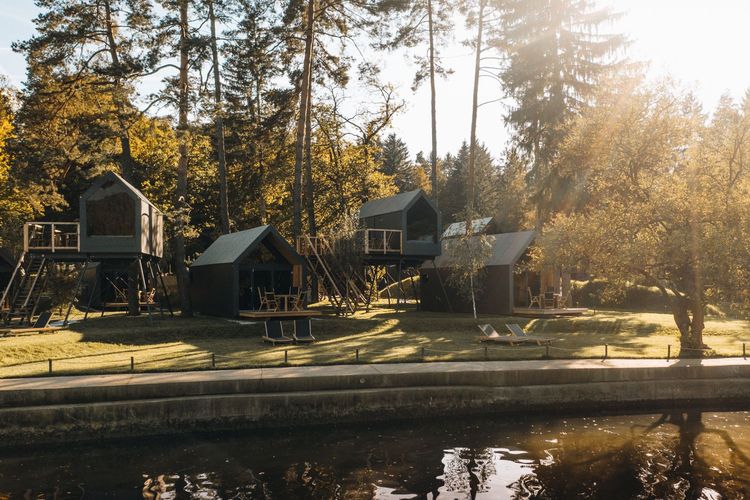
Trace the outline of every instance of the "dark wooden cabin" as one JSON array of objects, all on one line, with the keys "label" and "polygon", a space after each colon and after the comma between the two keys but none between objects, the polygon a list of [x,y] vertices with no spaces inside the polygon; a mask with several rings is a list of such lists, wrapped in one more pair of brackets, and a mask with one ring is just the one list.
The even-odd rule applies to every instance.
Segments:
[{"label": "dark wooden cabin", "polygon": [[258,289],[273,290],[279,293],[289,293],[290,288],[299,288],[303,284],[304,260],[274,227],[267,225],[221,236],[201,255],[190,265],[191,287],[191,295],[194,309],[201,314],[229,317],[236,317],[244,310],[258,310],[260,303]]},{"label": "dark wooden cabin", "polygon": [[433,201],[420,189],[370,201],[361,206],[358,219],[367,232],[365,254],[372,255],[383,254],[405,259],[428,260],[440,255],[441,215]]},{"label": "dark wooden cabin", "polygon": [[[526,273],[518,272],[517,265],[524,257],[535,238],[535,232],[531,231],[486,235],[491,245],[491,251],[484,264],[484,271],[479,292],[476,297],[477,303],[477,313],[488,314],[511,315],[516,304],[526,301],[524,296],[519,296],[522,292],[522,283],[526,283]],[[433,262],[425,263],[420,270],[421,306],[424,311],[450,312],[471,312],[472,308],[470,299],[448,284],[447,279],[455,265],[450,246],[457,244],[455,239],[446,239],[442,241],[443,253]]]},{"label": "dark wooden cabin", "polygon": [[163,214],[141,192],[118,175],[112,172],[107,172],[95,180],[91,186],[80,198],[80,252],[87,254],[114,254],[150,256],[160,258],[163,253]]}]

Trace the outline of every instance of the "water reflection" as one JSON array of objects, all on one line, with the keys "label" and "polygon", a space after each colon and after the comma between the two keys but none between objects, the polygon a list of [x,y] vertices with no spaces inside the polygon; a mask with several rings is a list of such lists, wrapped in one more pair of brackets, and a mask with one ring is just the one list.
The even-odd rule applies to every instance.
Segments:
[{"label": "water reflection", "polygon": [[130,444],[117,443],[39,450],[23,450],[0,455],[0,499],[13,498],[254,499],[277,498],[343,499],[526,498],[742,498],[750,495],[750,429],[747,412],[704,413],[692,411],[659,414],[560,419],[497,418],[407,423],[366,428],[358,427],[166,438]]}]

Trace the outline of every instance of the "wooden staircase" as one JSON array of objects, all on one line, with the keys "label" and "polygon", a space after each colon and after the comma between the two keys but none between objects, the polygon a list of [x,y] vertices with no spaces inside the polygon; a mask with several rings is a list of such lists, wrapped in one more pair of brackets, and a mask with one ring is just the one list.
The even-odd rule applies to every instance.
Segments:
[{"label": "wooden staircase", "polygon": [[336,311],[338,315],[349,315],[364,307],[369,307],[371,295],[368,290],[369,286],[363,273],[359,273],[352,264],[337,254],[330,239],[322,236],[302,235],[297,242],[297,252],[305,258],[309,272],[317,277],[325,294]]},{"label": "wooden staircase", "polygon": [[2,309],[2,317],[3,323],[8,324],[14,319],[18,319],[20,324],[30,324],[36,312],[43,291],[49,277],[49,260],[42,256],[24,253],[19,259],[13,274],[0,299],[0,304],[7,304],[7,309]]}]

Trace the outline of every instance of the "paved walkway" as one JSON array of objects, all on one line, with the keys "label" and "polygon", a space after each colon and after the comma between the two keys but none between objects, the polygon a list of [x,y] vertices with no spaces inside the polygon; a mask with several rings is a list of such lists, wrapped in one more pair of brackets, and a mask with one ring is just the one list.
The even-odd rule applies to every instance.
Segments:
[{"label": "paved walkway", "polygon": [[750,359],[732,358],[662,360],[657,359],[559,360],[439,362],[417,363],[341,365],[243,369],[179,372],[144,373],[0,379],[0,392],[30,390],[38,391],[79,388],[195,383],[243,381],[278,379],[291,380],[330,377],[365,377],[369,375],[400,375],[442,373],[475,373],[548,370],[637,369],[681,367],[713,367],[750,366]]}]

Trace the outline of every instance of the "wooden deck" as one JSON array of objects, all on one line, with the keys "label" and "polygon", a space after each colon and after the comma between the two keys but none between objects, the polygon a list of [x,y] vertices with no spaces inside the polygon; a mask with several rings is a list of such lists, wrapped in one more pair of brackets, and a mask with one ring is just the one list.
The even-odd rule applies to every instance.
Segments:
[{"label": "wooden deck", "polygon": [[321,316],[322,314],[320,311],[312,310],[282,311],[265,311],[241,310],[238,315],[243,318],[258,319],[264,319],[285,318],[289,319],[313,317]]},{"label": "wooden deck", "polygon": [[586,308],[547,308],[543,309],[539,308],[513,308],[513,315],[522,317],[541,318],[570,317],[568,316],[580,316],[590,311]]}]

